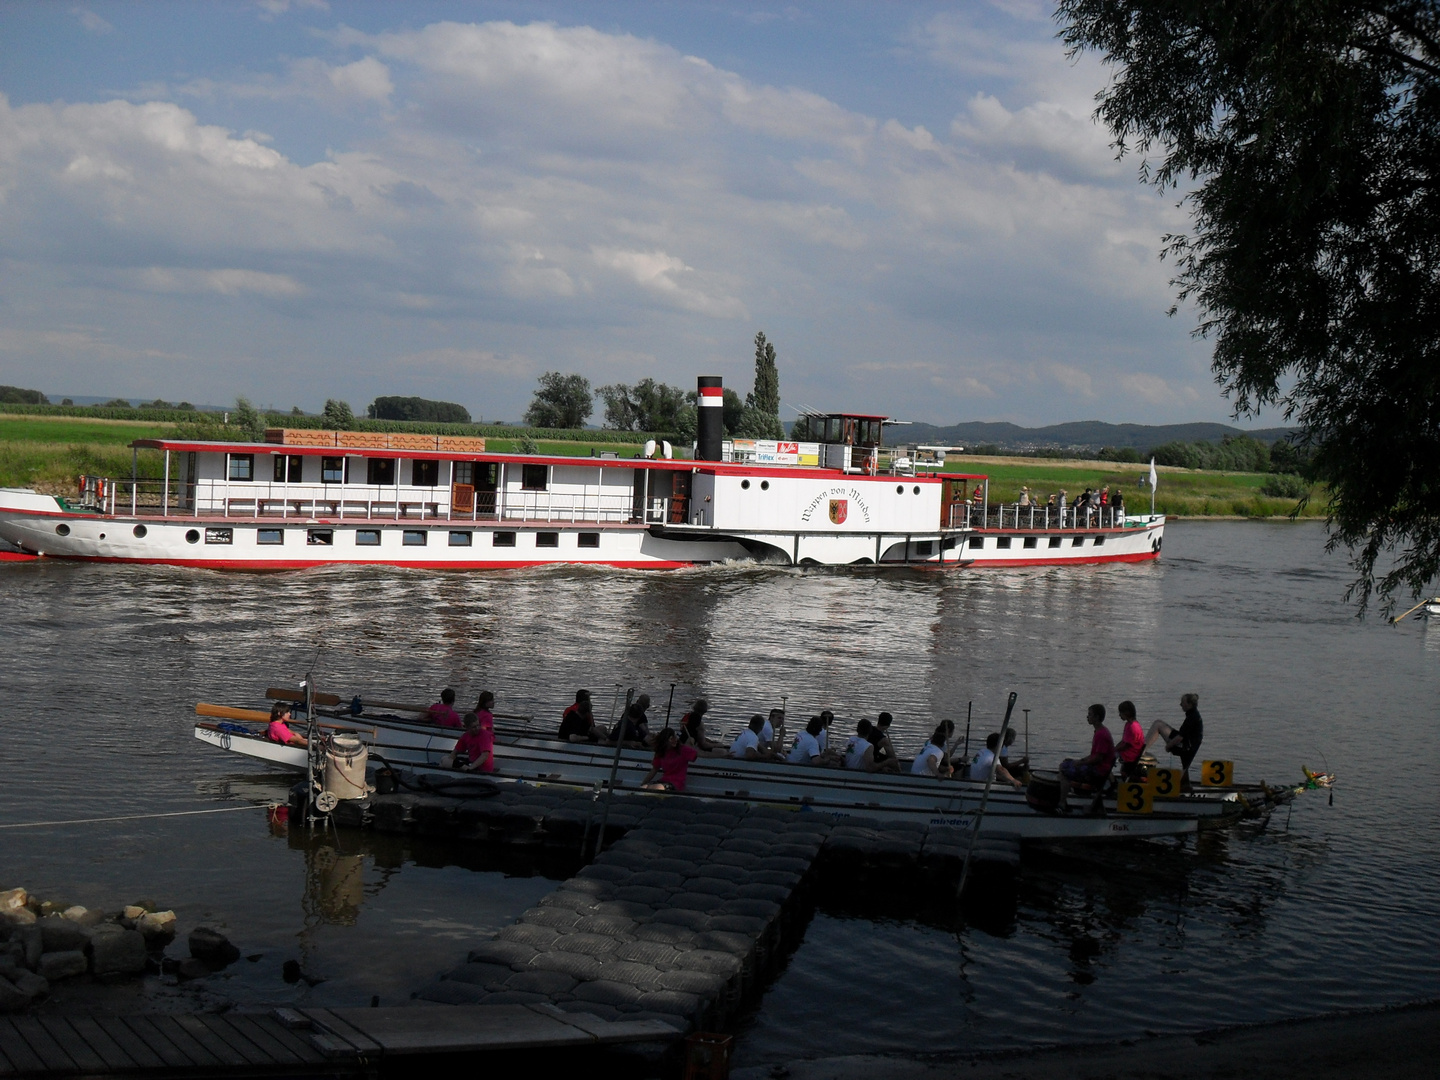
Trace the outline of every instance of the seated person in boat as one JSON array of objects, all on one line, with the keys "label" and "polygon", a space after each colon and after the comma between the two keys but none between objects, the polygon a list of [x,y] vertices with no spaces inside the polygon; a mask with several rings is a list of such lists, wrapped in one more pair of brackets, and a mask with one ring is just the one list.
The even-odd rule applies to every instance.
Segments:
[{"label": "seated person in boat", "polygon": [[451,752],[442,756],[441,763],[443,767],[473,772],[493,772],[494,766],[493,741],[493,727],[487,732],[482,729],[481,717],[475,712],[465,713],[462,721],[464,730]]},{"label": "seated person in boat", "polygon": [[431,705],[427,711],[427,716],[430,722],[446,727],[461,728],[462,724],[461,718],[454,707],[456,692],[453,688],[447,687],[442,692],[439,701]]},{"label": "seated person in boat", "polygon": [[775,755],[769,744],[761,737],[766,723],[765,718],[757,714],[752,716],[746,729],[742,730],[732,743],[728,753],[731,758],[750,760],[773,760]]},{"label": "seated person in boat", "polygon": [[1145,750],[1158,738],[1163,738],[1165,750],[1179,758],[1182,771],[1181,791],[1189,791],[1191,786],[1188,775],[1189,766],[1195,757],[1203,740],[1203,721],[1198,711],[1198,694],[1185,693],[1180,700],[1180,707],[1183,711],[1185,718],[1178,731],[1158,719],[1152,726],[1145,740]]},{"label": "seated person in boat", "polygon": [[873,755],[873,746],[868,738],[874,726],[868,719],[862,719],[857,723],[856,734],[849,739],[844,751],[844,767],[851,770],[873,772],[876,768]]},{"label": "seated person in boat", "polygon": [[1138,721],[1134,703],[1126,699],[1117,706],[1122,724],[1122,739],[1116,750],[1120,766],[1120,776],[1122,780],[1142,780],[1143,771],[1140,761],[1144,753],[1146,740],[1142,727]]},{"label": "seated person in boat", "polygon": [[574,703],[565,709],[558,734],[558,738],[571,742],[600,742],[602,737],[602,732],[594,717],[591,699],[588,690],[577,690]]},{"label": "seated person in boat", "polygon": [[797,735],[794,746],[786,757],[787,762],[793,764],[815,765],[820,763],[822,752],[818,737],[823,732],[824,723],[821,717],[817,715],[811,718],[805,729]]},{"label": "seated person in boat", "polygon": [[1095,790],[1097,795],[1109,777],[1115,763],[1115,749],[1113,739],[1105,723],[1106,710],[1102,704],[1093,704],[1087,712],[1087,721],[1093,728],[1091,752],[1081,759],[1066,759],[1060,763],[1060,796],[1059,805],[1062,812],[1068,812],[1068,794],[1073,787],[1082,786]]},{"label": "seated person in boat", "polygon": [[778,753],[785,739],[785,713],[783,709],[771,709],[764,722],[761,734],[762,742]]},{"label": "seated person in boat", "polygon": [[667,727],[656,734],[652,769],[640,785],[645,789],[684,792],[686,784],[688,765],[699,757],[698,751],[689,742],[685,735]]},{"label": "seated person in boat", "polygon": [[724,756],[727,752],[725,748],[709,740],[705,732],[704,719],[709,710],[708,701],[702,698],[695,701],[690,711],[681,718],[681,728],[687,742],[702,754]]},{"label": "seated person in boat", "polygon": [[650,698],[646,694],[642,694],[627,707],[620,720],[611,732],[609,741],[613,743],[617,741],[632,748],[646,748],[654,742],[648,726],[647,711],[650,705]]},{"label": "seated person in boat", "polygon": [[266,733],[266,740],[284,745],[306,748],[309,744],[304,736],[292,731],[288,725],[291,720],[291,706],[282,702],[277,702],[273,705]]},{"label": "seated person in boat", "polygon": [[953,766],[950,757],[950,746],[952,745],[955,727],[954,722],[950,720],[942,720],[937,726],[934,733],[943,737],[941,745],[946,747],[946,752],[942,761],[943,766]]},{"label": "seated person in boat", "polygon": [[912,775],[943,777],[950,777],[954,770],[944,763],[945,751],[945,736],[942,728],[938,728],[912,763],[910,771]]},{"label": "seated person in boat", "polygon": [[1023,779],[1028,769],[1028,758],[1022,756],[1013,761],[1010,758],[1010,751],[1017,738],[1017,734],[1014,728],[1007,728],[1005,734],[1000,754],[1001,763],[1010,771],[1012,775]]},{"label": "seated person in boat", "polygon": [[881,712],[872,728],[869,736],[873,749],[873,758],[875,765],[875,771],[890,772],[899,772],[899,763],[897,755],[888,733],[893,717],[889,712]]},{"label": "seated person in boat", "polygon": [[1001,737],[999,733],[992,733],[987,736],[985,746],[970,765],[967,773],[969,780],[984,782],[989,778],[991,768],[993,763],[995,780],[1008,783],[1019,791],[1024,789],[1023,784],[1010,773],[1003,761],[1003,757],[998,762],[995,755],[1001,744]]}]

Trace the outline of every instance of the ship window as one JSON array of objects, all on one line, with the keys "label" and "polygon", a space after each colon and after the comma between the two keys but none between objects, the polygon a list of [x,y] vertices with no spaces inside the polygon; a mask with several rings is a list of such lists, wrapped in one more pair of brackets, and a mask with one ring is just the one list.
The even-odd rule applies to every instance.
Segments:
[{"label": "ship window", "polygon": [[1076,547],[1083,546],[1084,542],[1084,537],[1080,536],[1077,536],[1072,539],[1072,547]]},{"label": "ship window", "polygon": [[469,485],[474,483],[474,462],[453,462],[453,484],[460,484]]},{"label": "ship window", "polygon": [[252,481],[254,477],[254,454],[249,454],[229,455],[228,479],[232,481]]},{"label": "ship window", "polygon": [[1062,543],[1062,537],[1050,537],[1048,545],[1051,548],[1059,548]]},{"label": "ship window", "polygon": [[[204,532],[204,540],[206,544],[223,545],[233,545],[233,528],[207,528]],[[191,538],[187,532],[187,541]],[[192,534],[196,530],[190,530]]]},{"label": "ship window", "polygon": [[298,455],[275,455],[273,459],[274,464],[273,475],[274,481],[278,483],[291,482],[300,482],[302,478],[303,464],[303,457]]},{"label": "ship window", "polygon": [[58,536],[67,536],[70,534],[71,530],[67,524],[62,523],[57,525],[55,530]]},{"label": "ship window", "polygon": [[379,486],[395,484],[395,459],[368,458],[367,463],[367,484]]},{"label": "ship window", "polygon": [[1038,545],[1037,537],[1025,537],[1023,546],[1027,549],[1035,549]]},{"label": "ship window", "polygon": [[984,537],[970,537],[968,541],[968,546],[973,549],[982,549],[984,546]]},{"label": "ship window", "polygon": [[542,465],[527,464],[522,466],[522,486],[523,490],[544,491],[548,489],[548,466]]},{"label": "ship window", "polygon": [[285,530],[277,528],[262,528],[257,530],[257,543],[261,545],[282,545],[284,542],[284,534]]},{"label": "ship window", "polygon": [[536,535],[536,547],[558,548],[559,544],[559,532],[538,532]]},{"label": "ship window", "polygon": [[1094,538],[1093,545],[1095,546],[1099,546],[1103,545],[1105,541],[1105,537],[1103,536],[1097,536]]},{"label": "ship window", "polygon": [[426,546],[428,534],[428,530],[403,530],[402,544],[405,546]]},{"label": "ship window", "polygon": [[597,532],[578,532],[577,546],[581,548],[598,548],[600,545],[600,534]]},{"label": "ship window", "polygon": [[425,486],[434,487],[439,485],[439,461],[422,461],[418,460],[413,462],[412,479],[413,486]]},{"label": "ship window", "polygon": [[323,483],[342,483],[344,476],[344,459],[340,457],[331,457],[327,456],[321,458],[322,466],[322,475],[321,479]]},{"label": "ship window", "polygon": [[138,524],[132,529],[133,535],[137,538],[144,538],[147,534],[147,527],[142,524]]},{"label": "ship window", "polygon": [[916,485],[913,489],[913,494],[917,495],[921,495],[921,490],[920,486]]},{"label": "ship window", "polygon": [[381,543],[381,534],[379,529],[357,529],[355,536],[355,542],[357,546],[379,546]]},{"label": "ship window", "polygon": [[903,485],[897,485],[896,492],[897,490],[897,495],[903,495],[904,491]]},{"label": "ship window", "polygon": [[449,546],[453,546],[468,547],[472,546],[472,533],[469,531],[449,531]]},{"label": "ship window", "polygon": [[516,546],[516,532],[497,532],[493,534],[492,544],[496,547],[510,547],[512,548]]},{"label": "ship window", "polygon": [[997,539],[997,547],[1001,549],[1009,549],[1011,546],[1011,542],[1012,538],[1008,537],[1001,537]]},{"label": "ship window", "polygon": [[919,557],[927,557],[933,555],[933,542],[929,541],[917,542],[915,546],[916,555]]},{"label": "ship window", "polygon": [[743,490],[748,490],[750,487],[750,481],[747,479],[743,479],[740,485]]},{"label": "ship window", "polygon": [[185,536],[186,542],[193,544],[198,542],[200,538],[199,530],[191,529],[186,532]]},{"label": "ship window", "polygon": [[332,529],[309,529],[307,532],[307,545],[314,546],[332,546],[334,541],[334,534]]},{"label": "ship window", "polygon": [[763,491],[768,490],[770,486],[768,480],[762,480],[761,485],[761,490]]}]

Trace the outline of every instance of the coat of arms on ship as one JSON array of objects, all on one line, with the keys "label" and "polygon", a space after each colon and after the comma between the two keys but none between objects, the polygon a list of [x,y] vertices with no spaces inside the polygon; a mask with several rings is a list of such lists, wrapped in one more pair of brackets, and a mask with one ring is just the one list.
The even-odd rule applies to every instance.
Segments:
[{"label": "coat of arms on ship", "polygon": [[846,521],[848,510],[848,499],[831,499],[829,502],[829,518],[832,523],[837,525],[842,524]]}]

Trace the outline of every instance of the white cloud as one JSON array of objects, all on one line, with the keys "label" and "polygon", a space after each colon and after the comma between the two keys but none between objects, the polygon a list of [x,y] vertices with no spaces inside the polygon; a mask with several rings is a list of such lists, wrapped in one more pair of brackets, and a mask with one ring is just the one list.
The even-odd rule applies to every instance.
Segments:
[{"label": "white cloud", "polygon": [[271,21],[293,10],[307,10],[329,11],[329,5],[327,0],[255,0],[255,5],[259,10],[261,19],[265,21]]},{"label": "white cloud", "polygon": [[662,251],[634,251],[596,248],[593,253],[598,265],[615,270],[645,290],[686,310],[721,318],[748,318],[743,303],[735,297],[707,293],[703,288],[687,284],[695,278],[695,271],[681,260]]},{"label": "white cloud", "polygon": [[385,102],[394,90],[387,66],[372,57],[366,57],[350,64],[337,67],[326,66],[325,74],[336,91],[343,96]]},{"label": "white cloud", "polygon": [[227,296],[252,294],[274,299],[301,297],[307,292],[305,287],[288,275],[247,269],[232,268],[204,270],[162,267],[151,267],[135,273],[132,278],[139,287],[156,292],[212,292]]},{"label": "white cloud", "polygon": [[92,34],[109,34],[115,31],[115,26],[96,13],[86,8],[78,6],[71,9],[72,13],[76,18],[83,29]]}]

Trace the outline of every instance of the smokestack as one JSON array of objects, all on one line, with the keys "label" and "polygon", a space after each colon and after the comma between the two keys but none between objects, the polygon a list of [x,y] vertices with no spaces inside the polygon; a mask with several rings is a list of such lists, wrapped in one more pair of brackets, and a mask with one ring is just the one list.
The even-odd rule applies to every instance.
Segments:
[{"label": "smokestack", "polygon": [[723,434],[723,389],[721,376],[699,376],[698,381],[698,411],[696,460],[721,462],[723,454],[722,448]]}]

